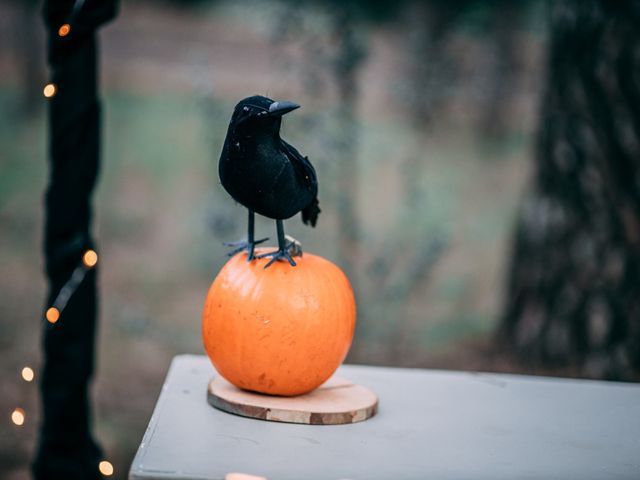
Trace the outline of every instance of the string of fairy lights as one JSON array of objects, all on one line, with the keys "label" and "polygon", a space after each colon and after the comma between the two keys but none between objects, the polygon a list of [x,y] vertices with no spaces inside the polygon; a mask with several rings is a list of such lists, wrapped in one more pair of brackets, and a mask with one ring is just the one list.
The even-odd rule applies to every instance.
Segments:
[{"label": "string of fairy lights", "polygon": [[[60,38],[67,37],[71,32],[72,27],[71,26],[75,18],[82,8],[86,0],[76,0],[69,15],[67,22],[63,23],[58,29],[57,33]],[[51,81],[44,86],[43,93],[46,98],[51,98],[55,96],[58,90],[57,84]]]},{"label": "string of fairy lights", "polygon": [[[80,285],[89,271],[96,267],[98,260],[98,253],[92,249],[86,249],[83,254],[79,263],[52,303],[45,311],[43,317],[50,324],[60,328],[59,323],[63,323],[63,313],[69,301]],[[67,21],[58,28],[57,35],[61,38],[66,37],[71,33],[73,23],[86,0],[76,0]],[[28,417],[23,407],[16,407],[11,414],[11,421],[18,427],[23,427]],[[43,94],[45,98],[52,99],[58,92],[59,86],[53,81],[49,81],[44,87]],[[36,376],[35,370],[29,366],[24,366],[20,372],[21,379],[27,383],[32,383]],[[111,476],[114,472],[113,464],[106,460],[101,460],[98,466],[100,473],[105,476]]]}]

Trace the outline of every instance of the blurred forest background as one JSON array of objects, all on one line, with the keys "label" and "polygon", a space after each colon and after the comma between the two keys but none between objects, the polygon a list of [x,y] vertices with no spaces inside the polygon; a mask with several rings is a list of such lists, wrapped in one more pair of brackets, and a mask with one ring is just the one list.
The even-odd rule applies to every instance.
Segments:
[{"label": "blurred forest background", "polygon": [[[226,259],[222,243],[245,235],[245,210],[233,202],[218,183],[217,161],[233,106],[241,98],[255,93],[298,102],[304,107],[285,118],[283,136],[309,156],[318,171],[322,213],[316,230],[303,226],[297,217],[287,222],[287,232],[301,241],[305,249],[332,259],[346,270],[356,287],[359,311],[357,332],[349,363],[590,376],[603,376],[601,370],[576,369],[568,361],[559,369],[519,360],[494,340],[503,312],[515,221],[532,174],[534,146],[544,82],[549,28],[547,2],[462,0],[342,2],[335,1],[175,1],[127,0],[117,19],[100,32],[104,129],[102,168],[95,202],[95,232],[100,254],[100,320],[98,370],[95,386],[97,434],[116,469],[116,477],[123,479],[149,419],[171,357],[179,353],[201,353],[200,314],[207,288]],[[7,479],[25,479],[38,423],[36,386],[18,380],[23,365],[40,365],[40,323],[45,293],[41,248],[44,194],[47,178],[45,112],[42,88],[47,79],[43,29],[38,2],[0,0],[0,324],[1,374],[0,473]],[[22,429],[9,424],[9,411],[23,404],[28,416]],[[274,237],[272,221],[257,221],[257,235]]]}]

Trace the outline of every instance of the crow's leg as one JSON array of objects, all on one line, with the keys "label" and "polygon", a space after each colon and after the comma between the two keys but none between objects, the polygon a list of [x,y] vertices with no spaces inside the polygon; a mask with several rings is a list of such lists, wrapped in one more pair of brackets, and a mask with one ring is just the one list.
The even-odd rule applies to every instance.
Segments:
[{"label": "crow's leg", "polygon": [[227,253],[228,256],[232,256],[246,249],[248,253],[248,261],[255,259],[254,252],[255,246],[269,239],[267,238],[269,237],[257,240],[254,240],[254,233],[255,215],[252,210],[248,210],[248,232],[246,241],[230,242],[223,243],[225,246],[232,247],[237,247]]},{"label": "crow's leg", "polygon": [[286,243],[283,224],[283,220],[276,220],[278,243],[278,250],[266,253],[256,256],[258,258],[272,257],[270,261],[266,264],[264,268],[268,267],[278,260],[283,259],[287,260],[291,266],[296,266],[296,262],[292,258],[289,249],[295,242],[291,242],[288,246]]}]

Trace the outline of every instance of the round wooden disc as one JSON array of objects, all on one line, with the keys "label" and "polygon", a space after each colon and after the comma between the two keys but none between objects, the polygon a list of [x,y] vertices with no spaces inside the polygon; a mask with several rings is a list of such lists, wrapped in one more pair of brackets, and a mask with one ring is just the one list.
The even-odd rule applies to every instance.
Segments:
[{"label": "round wooden disc", "polygon": [[303,395],[292,397],[274,396],[245,391],[237,388],[220,376],[210,381],[208,388],[208,402],[213,406],[226,412],[252,418],[280,422],[322,425],[356,423],[370,418],[376,414],[378,406],[378,397],[368,389],[338,377],[333,377],[315,390]]}]

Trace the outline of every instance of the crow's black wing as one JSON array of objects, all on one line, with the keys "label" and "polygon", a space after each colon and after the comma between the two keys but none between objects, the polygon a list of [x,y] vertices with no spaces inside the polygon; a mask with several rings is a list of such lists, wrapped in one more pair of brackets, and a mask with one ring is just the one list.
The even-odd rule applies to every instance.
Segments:
[{"label": "crow's black wing", "polygon": [[296,148],[281,139],[281,149],[294,168],[296,175],[305,186],[315,195],[317,194],[317,176],[314,168],[307,157],[303,157],[297,150]]}]

